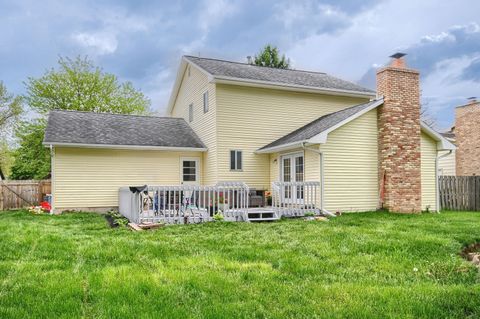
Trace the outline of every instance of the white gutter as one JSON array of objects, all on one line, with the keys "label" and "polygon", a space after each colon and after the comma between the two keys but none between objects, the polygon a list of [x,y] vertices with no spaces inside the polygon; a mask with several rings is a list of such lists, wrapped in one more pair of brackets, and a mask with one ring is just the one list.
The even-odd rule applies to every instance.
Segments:
[{"label": "white gutter", "polygon": [[449,152],[440,156],[437,156],[435,159],[435,176],[436,196],[436,205],[437,213],[441,213],[440,212],[441,209],[440,204],[439,183],[438,178],[439,180],[438,171],[439,160],[452,154],[453,150],[449,150]]},{"label": "white gutter", "polygon": [[320,151],[315,149],[312,149],[305,147],[305,143],[302,143],[302,148],[307,151],[311,151],[315,153],[319,154],[320,160],[320,189],[321,193],[320,200],[320,208],[322,212],[323,213],[331,217],[336,217],[336,215],[325,209],[324,208],[324,192],[325,188],[324,175],[324,156],[323,152]]},{"label": "white gutter", "polygon": [[207,148],[181,147],[156,146],[131,145],[123,145],[101,144],[94,144],[72,143],[68,143],[44,142],[41,144],[48,146],[67,147],[90,148],[99,148],[114,149],[137,150],[150,150],[173,151],[191,151],[204,152],[208,150]]},{"label": "white gutter", "polygon": [[54,213],[55,211],[55,187],[56,183],[55,178],[56,178],[55,173],[55,152],[54,148],[52,144],[49,145],[50,151],[51,171],[51,209],[50,213]]},{"label": "white gutter", "polygon": [[303,147],[303,146],[306,141],[295,141],[297,142],[293,142],[284,144],[277,146],[267,148],[258,150],[257,150],[253,153],[260,154],[271,153],[278,152],[291,149],[294,148],[298,148]]}]

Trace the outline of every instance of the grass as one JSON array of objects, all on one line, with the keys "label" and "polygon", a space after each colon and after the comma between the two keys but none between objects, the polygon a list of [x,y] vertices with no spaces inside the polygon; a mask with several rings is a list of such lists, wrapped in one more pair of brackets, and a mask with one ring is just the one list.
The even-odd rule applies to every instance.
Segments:
[{"label": "grass", "polygon": [[306,222],[302,220],[291,220],[274,223],[212,223],[197,225],[173,226],[150,232],[131,232],[125,229],[109,229],[103,216],[88,213],[53,216],[32,215],[24,211],[0,213],[0,318],[72,318],[76,317],[93,318],[317,318],[347,317],[354,318],[480,318],[480,278],[478,269],[460,257],[459,253],[463,246],[480,240],[480,213],[454,212],[441,214],[405,215],[374,213],[344,215],[327,222]]}]

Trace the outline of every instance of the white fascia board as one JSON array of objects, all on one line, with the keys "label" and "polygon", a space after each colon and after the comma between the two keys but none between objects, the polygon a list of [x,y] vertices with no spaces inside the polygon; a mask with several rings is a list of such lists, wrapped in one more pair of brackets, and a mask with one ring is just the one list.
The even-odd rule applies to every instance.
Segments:
[{"label": "white fascia board", "polygon": [[259,150],[257,150],[253,153],[260,154],[265,154],[274,153],[278,152],[302,147],[305,141],[298,141],[290,143],[289,143],[263,149]]},{"label": "white fascia board", "polygon": [[41,143],[47,147],[53,146],[54,147],[60,147],[83,148],[108,149],[113,149],[136,150],[149,150],[172,151],[182,151],[203,152],[207,151],[207,148],[174,147],[160,146],[154,146],[132,145],[121,145],[99,144],[92,144],[70,143],[64,143],[46,142]]},{"label": "white fascia board", "polygon": [[186,69],[188,63],[186,61],[182,56],[182,59],[178,68],[175,81],[172,90],[167,107],[166,115],[169,116],[172,110],[178,95],[178,93],[182,79],[183,79],[183,75]]},{"label": "white fascia board", "polygon": [[428,125],[425,122],[421,121],[421,129],[422,131],[433,139],[437,141],[437,150],[455,150],[456,146],[445,138],[441,134],[437,132]]},{"label": "white fascia board", "polygon": [[322,88],[298,85],[288,84],[283,83],[279,82],[263,81],[259,80],[243,79],[234,77],[220,76],[214,76],[214,83],[235,85],[265,88],[284,90],[299,92],[315,93],[319,93],[328,95],[347,96],[351,97],[372,98],[376,96],[376,92],[366,92],[335,89]]},{"label": "white fascia board", "polygon": [[322,132],[318,134],[307,140],[308,143],[315,144],[323,144],[327,142],[327,138],[329,133],[352,121],[366,113],[374,109],[383,104],[383,99],[379,99],[379,100],[361,111],[354,114],[348,118],[342,121]]},{"label": "white fascia board", "polygon": [[169,100],[167,107],[166,115],[169,116],[172,110],[178,95],[179,90],[186,70],[189,64],[193,66],[203,73],[207,76],[209,82],[213,82],[213,76],[205,70],[193,62],[189,59],[187,57],[183,56],[177,71],[176,77]]},{"label": "white fascia board", "polygon": [[204,73],[204,75],[206,75],[208,79],[208,82],[212,82],[214,80],[214,76],[203,68],[188,58],[188,57],[184,57],[182,58],[190,64],[197,68],[200,72]]}]

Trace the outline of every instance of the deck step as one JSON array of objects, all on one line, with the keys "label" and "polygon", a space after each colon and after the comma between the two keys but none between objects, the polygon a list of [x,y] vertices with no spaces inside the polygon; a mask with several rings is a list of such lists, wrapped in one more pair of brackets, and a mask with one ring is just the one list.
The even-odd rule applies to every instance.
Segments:
[{"label": "deck step", "polygon": [[280,219],[277,217],[265,217],[263,218],[249,218],[248,221],[252,222],[269,221],[276,221]]},{"label": "deck step", "polygon": [[276,215],[275,211],[267,209],[253,209],[248,211],[247,221],[254,221],[258,222],[263,221],[272,221],[280,219]]}]

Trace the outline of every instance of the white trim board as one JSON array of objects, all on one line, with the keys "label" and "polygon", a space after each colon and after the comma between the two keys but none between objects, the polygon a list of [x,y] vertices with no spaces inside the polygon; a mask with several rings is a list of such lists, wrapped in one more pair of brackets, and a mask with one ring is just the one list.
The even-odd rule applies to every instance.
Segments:
[{"label": "white trim board", "polygon": [[60,147],[83,148],[108,149],[114,149],[137,150],[149,150],[172,151],[186,151],[199,152],[203,152],[207,151],[207,148],[171,147],[165,146],[153,146],[131,145],[121,145],[99,144],[92,144],[70,143],[44,142],[43,142],[43,145],[48,146]]}]

